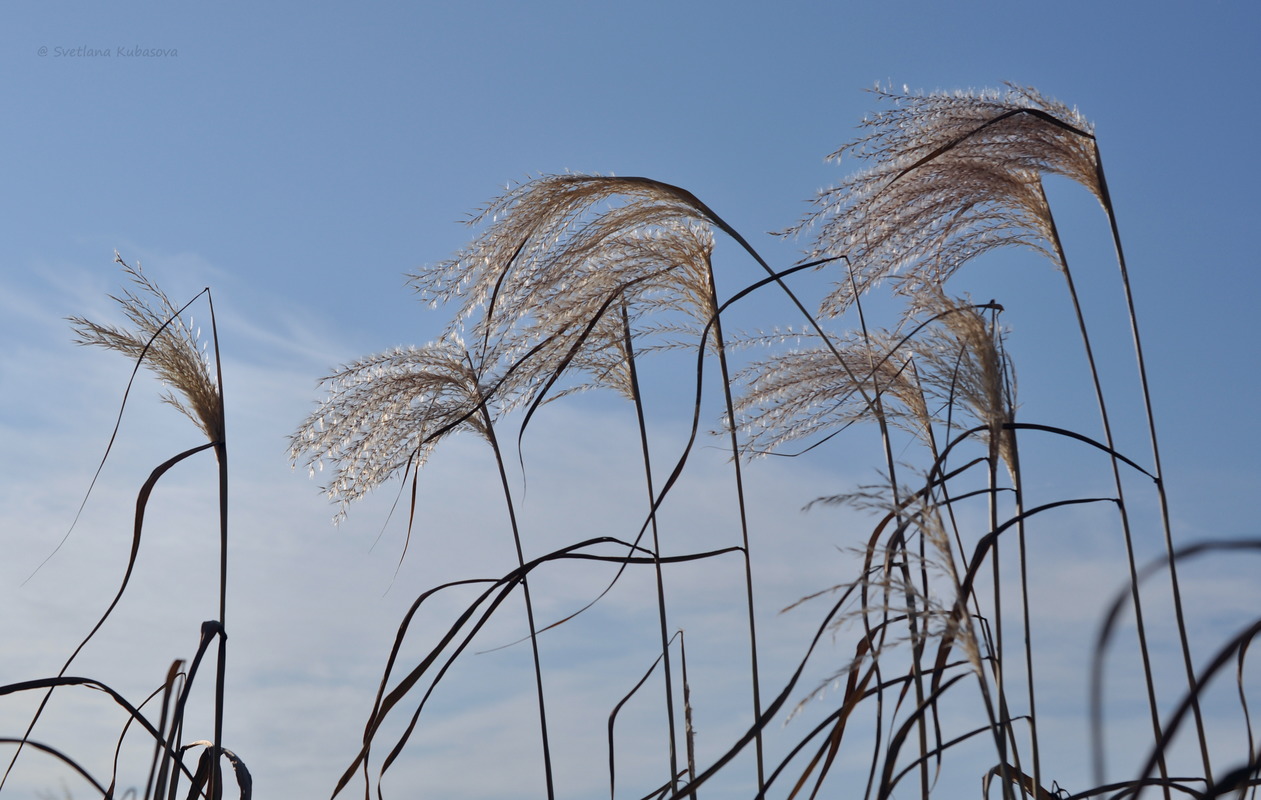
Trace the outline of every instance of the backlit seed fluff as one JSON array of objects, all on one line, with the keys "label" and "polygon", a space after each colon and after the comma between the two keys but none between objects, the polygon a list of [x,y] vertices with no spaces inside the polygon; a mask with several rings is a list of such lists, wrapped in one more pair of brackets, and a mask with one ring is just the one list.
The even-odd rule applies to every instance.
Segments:
[{"label": "backlit seed fluff", "polygon": [[1041,183],[1043,174],[1058,174],[1079,183],[1103,200],[1092,126],[1077,112],[1030,89],[1009,86],[1005,91],[917,95],[875,91],[893,106],[863,121],[867,133],[829,156],[833,161],[849,155],[873,162],[873,166],[818,194],[813,211],[789,233],[815,231],[814,256],[845,255],[853,266],[853,287],[847,276],[821,304],[824,315],[840,315],[853,301],[853,291],[864,292],[886,279],[894,280],[898,291],[912,296],[919,286],[943,283],[968,260],[1001,246],[1024,245],[1055,260],[1051,217]]}]

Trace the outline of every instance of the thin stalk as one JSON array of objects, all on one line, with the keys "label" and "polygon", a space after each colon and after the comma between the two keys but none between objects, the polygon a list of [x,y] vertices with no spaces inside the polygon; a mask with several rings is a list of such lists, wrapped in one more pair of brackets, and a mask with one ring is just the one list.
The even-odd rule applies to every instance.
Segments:
[{"label": "thin stalk", "polygon": [[1035,786],[1041,787],[1041,767],[1037,723],[1035,680],[1033,662],[1031,617],[1028,586],[1028,561],[1026,545],[1026,527],[1024,521],[1023,487],[1021,483],[1017,452],[1014,442],[1013,430],[1012,467],[1015,496],[1014,511],[1020,521],[1017,526],[1018,547],[1020,563],[1020,577],[1022,604],[1022,624],[1025,630],[1023,638],[1029,710],[1031,756]]},{"label": "thin stalk", "polygon": [[655,505],[655,492],[653,484],[650,454],[642,397],[639,384],[627,306],[624,300],[621,304],[621,313],[623,332],[623,346],[627,362],[630,388],[636,413],[650,510],[649,519],[652,531],[654,564],[657,594],[659,625],[662,653],[668,732],[670,779],[670,794],[678,794],[678,762],[673,689],[673,680],[670,656],[670,638],[668,628],[663,573],[660,557],[661,551]]},{"label": "thin stalk", "polygon": [[[891,449],[878,379],[878,364],[871,362],[869,373],[874,389],[867,406],[875,415],[881,434],[889,477],[895,517],[901,527],[900,503],[895,464]],[[873,751],[864,798],[869,798],[874,787],[879,756],[883,741],[884,684],[877,654],[881,649],[879,645],[872,647],[872,669],[877,679]],[[855,304],[864,340],[870,353],[870,339],[859,295],[855,291]],[[880,643],[883,644],[889,625],[888,601],[881,604],[883,620],[879,627]],[[865,612],[862,617],[865,635],[870,642],[875,633],[871,626],[869,615]],[[846,362],[838,356],[838,360],[843,365],[850,380],[866,396],[866,391],[854,377]],[[856,288],[853,276],[853,265],[846,259],[847,273],[852,288]],[[922,683],[916,681],[917,702],[922,702],[923,695]],[[863,608],[869,608],[866,595],[867,588],[865,582],[861,593]],[[908,611],[913,602],[908,598]],[[914,632],[914,621],[909,623]]]},{"label": "thin stalk", "polygon": [[[945,524],[941,516],[941,508],[945,507],[945,512],[950,521],[950,529],[954,535],[954,541],[961,557],[965,550],[958,520],[954,510],[954,502],[951,498],[949,480],[942,479],[936,489],[943,501],[933,504],[933,519],[929,523],[939,525],[945,532]],[[946,407],[945,430],[953,429],[953,417],[958,376],[958,365],[956,365],[949,391],[950,400]],[[941,453],[931,420],[925,419],[924,424],[926,442],[935,462],[941,459]],[[957,573],[954,554],[948,551],[948,539],[940,554],[948,561],[951,574],[954,580],[954,588],[958,591]],[[992,654],[995,650],[995,643],[987,628],[983,628],[984,638],[977,639],[978,648],[982,642],[985,648]],[[981,603],[973,587],[968,592],[974,611],[969,617],[981,617]],[[938,723],[935,732],[939,746],[936,752],[942,753],[940,724]],[[915,369],[913,362],[908,362],[908,366],[919,384],[918,373]],[[928,595],[926,574],[923,579],[925,596]],[[921,548],[923,547],[925,537],[921,536]],[[990,716],[991,726],[995,720]]]},{"label": "thin stalk", "polygon": [[219,396],[219,440],[214,446],[218,468],[220,555],[219,598],[218,621],[219,625],[215,691],[214,747],[208,788],[209,797],[218,797],[222,791],[222,773],[220,763],[220,756],[222,752],[226,673],[226,608],[228,561],[228,463],[226,433],[226,419],[223,380],[223,372],[212,295],[207,287],[206,291],[211,323],[211,330],[216,363],[216,377]]},{"label": "thin stalk", "polygon": [[[546,713],[542,673],[532,601],[527,576],[523,570],[520,581],[526,609],[534,666],[546,787],[548,800],[555,800],[555,794]],[[525,562],[518,523],[505,464],[489,411],[483,401],[479,409],[485,422],[485,433],[493,451],[500,478],[509,517],[519,568],[524,569]]]},{"label": "thin stalk", "polygon": [[[1138,572],[1131,529],[1118,460],[1113,456],[1109,456],[1117,492],[1118,506],[1127,558],[1135,618],[1135,626],[1143,668],[1153,734],[1158,742],[1162,737],[1162,732],[1137,578]],[[1054,249],[1065,280],[1076,317],[1100,414],[1105,443],[1110,452],[1116,449],[1101,381],[1083,312],[1054,217],[1050,212],[1044,186],[1040,180],[1038,184],[1044,205],[1048,210],[1047,221]],[[1097,742],[1095,749],[1095,783],[1102,783],[1104,758],[1103,742]],[[1162,754],[1158,765],[1162,780],[1167,779],[1168,773]],[[1170,797],[1167,786],[1164,795]]]},{"label": "thin stalk", "polygon": [[[995,679],[995,689],[998,703],[999,725],[1003,733],[998,739],[999,770],[1005,798],[1012,796],[1010,771],[1008,767],[1008,749],[1009,739],[1016,770],[1020,769],[1019,752],[1016,746],[1005,690],[1004,645],[1001,591],[999,537],[993,540],[991,559],[994,602],[993,619],[993,632],[995,647],[990,663]],[[989,454],[987,460],[987,474],[989,485],[987,494],[990,530],[997,530],[999,525],[997,472],[998,464],[998,438],[1004,432],[991,428],[989,439]]]},{"label": "thin stalk", "polygon": [[[883,393],[879,384],[879,370],[872,351],[869,331],[853,275],[852,265],[847,261],[849,281],[854,292],[856,309],[864,342],[867,346],[869,358],[869,373],[873,386],[871,408],[878,422],[888,473],[890,487],[898,528],[902,527],[901,502],[897,479],[896,466],[887,419],[883,406]],[[917,707],[922,707],[925,700],[921,659],[924,651],[925,641],[919,634],[914,593],[909,588],[912,584],[907,558],[903,555],[901,569],[908,588],[905,595],[908,613],[907,618],[912,644],[912,674]],[[922,796],[927,798],[930,792],[931,779],[926,758],[921,760],[920,779]],[[927,720],[921,717],[917,726],[918,744],[922,755],[928,752]],[[927,573],[921,575],[926,595]],[[920,563],[923,570],[923,550]],[[904,552],[906,544],[904,539],[902,545]]]},{"label": "thin stalk", "polygon": [[[944,501],[938,505],[945,506],[951,522],[951,526],[960,557],[966,552],[951,497],[948,480],[941,480],[938,488]],[[949,432],[954,429],[954,412],[959,366],[958,362],[952,377],[949,394],[950,399],[946,407],[945,431]],[[935,463],[941,462],[943,454],[940,449],[931,425],[928,426],[931,452]],[[982,629],[984,636],[977,643],[983,642],[988,652],[995,653],[995,645],[987,626]],[[974,588],[969,593],[976,617],[981,617],[981,604]],[[951,571],[955,571],[954,555],[950,559]]]},{"label": "thin stalk", "polygon": [[[712,335],[719,362],[722,388],[728,422],[727,426],[731,447],[737,502],[740,520],[746,588],[746,598],[750,645],[750,659],[753,711],[755,721],[762,718],[758,651],[754,602],[754,593],[747,512],[743,487],[743,478],[735,425],[734,402],[731,391],[731,380],[726,355],[716,287],[712,264],[707,264],[711,308],[715,309],[712,319],[713,324]],[[759,795],[765,792],[764,748],[762,732],[759,726],[755,738],[755,753]],[[706,343],[702,340],[700,345],[703,349]]]},{"label": "thin stalk", "polygon": [[[684,632],[680,628],[678,635],[680,646],[680,658],[681,678],[683,686],[684,717],[685,723],[685,739],[687,759],[687,771],[689,788],[694,785],[696,778],[695,745],[690,696],[690,686],[687,675],[687,667]],[[689,795],[692,799],[696,800],[697,794],[695,788],[690,788]]]},{"label": "thin stalk", "polygon": [[[974,645],[979,649],[983,641],[997,683],[996,687],[1000,702],[999,718],[995,717],[989,686],[980,663],[975,664],[976,675],[985,704],[989,727],[995,737],[995,746],[1000,755],[1000,769],[1005,799],[1011,797],[1010,778],[1006,768],[1006,745],[1010,730],[1010,720],[1001,683],[1001,637],[995,636],[990,625],[981,625],[982,636],[978,636],[975,620],[981,617],[981,604],[973,582],[969,582],[965,599],[952,556],[948,561],[954,592],[959,599],[961,616],[966,616]],[[985,460],[988,485],[983,491],[987,497],[992,531],[998,529],[996,500],[998,492],[996,481],[997,432],[989,423],[988,438],[989,448]],[[949,515],[961,557],[965,551],[950,497],[948,476],[943,475],[938,487],[944,501],[933,506],[932,510],[940,525],[940,506],[944,505]],[[945,424],[947,431],[953,429],[959,374],[965,351],[961,349],[951,379]],[[944,465],[946,454],[954,445],[947,446],[946,451],[940,450],[930,425],[929,430],[934,463]],[[972,613],[965,612],[967,599],[971,600],[974,609]],[[997,585],[997,558],[993,561]],[[925,497],[929,495],[931,485],[924,490]],[[996,313],[999,307],[991,305],[991,311]],[[993,545],[997,554],[997,536]],[[1010,742],[1015,750],[1014,739]]]},{"label": "thin stalk", "polygon": [[[1028,560],[1026,544],[1026,527],[1024,517],[1024,493],[1019,461],[1019,452],[1015,430],[1004,430],[990,434],[1010,437],[1010,462],[1008,466],[1012,480],[1014,495],[1014,512],[1018,520],[1017,531],[1022,609],[1023,638],[1029,710],[1030,740],[1034,787],[1041,787],[1041,766],[1037,727],[1036,698],[1032,648],[1032,631],[1028,584]],[[1002,373],[1004,382],[1004,393],[1008,419],[1014,419],[1016,406],[1010,372],[1004,365]],[[998,309],[993,309],[991,316],[991,334],[999,350],[1000,364],[1007,365],[1007,358],[998,329]]]},{"label": "thin stalk", "polygon": [[[1016,770],[1020,773],[1019,749],[1016,742],[1005,689],[1004,635],[1001,573],[1000,542],[997,536],[993,541],[990,557],[993,586],[993,618],[992,623],[993,647],[990,665],[994,676],[1000,728],[1003,734],[997,741],[999,761],[997,769],[1000,774],[1004,797],[1012,797],[1012,777],[1008,762],[1008,745],[1010,745]],[[998,468],[1000,457],[1000,438],[1006,433],[991,422],[988,438],[988,451],[986,460],[988,489],[986,493],[990,530],[998,530],[999,525],[998,492]],[[1023,558],[1023,548],[1018,554]]]},{"label": "thin stalk", "polygon": [[[1158,439],[1134,299],[1115,212],[1108,189],[1097,140],[1094,144],[1096,171],[1102,204],[1109,222],[1130,322],[1153,458],[1162,525],[1168,561],[1171,588],[1178,634],[1189,689],[1193,689],[1197,682],[1188,640],[1175,559],[1167,495],[1164,485]],[[1198,695],[1193,695],[1192,706],[1206,779],[1209,785],[1213,784],[1211,765]]]}]

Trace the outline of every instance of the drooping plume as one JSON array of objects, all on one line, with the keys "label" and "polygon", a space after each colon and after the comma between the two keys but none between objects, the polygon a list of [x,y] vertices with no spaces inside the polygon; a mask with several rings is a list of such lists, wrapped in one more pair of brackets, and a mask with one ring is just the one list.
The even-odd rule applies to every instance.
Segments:
[{"label": "drooping plume", "polygon": [[344,366],[320,382],[328,394],[291,437],[290,459],[296,464],[303,463],[313,471],[330,465],[332,477],[324,488],[330,499],[340,503],[342,508],[403,470],[420,468],[441,439],[464,428],[486,438],[487,418],[520,401],[519,386],[508,377],[482,375],[458,338],[452,337],[420,347],[401,348],[369,356]]},{"label": "drooping plume", "polygon": [[861,126],[870,132],[830,155],[832,161],[846,155],[872,161],[875,165],[817,196],[815,210],[790,232],[815,231],[815,256],[846,255],[854,269],[854,286],[844,280],[821,304],[824,315],[839,315],[853,302],[854,289],[863,293],[885,279],[893,279],[899,292],[912,296],[920,286],[943,284],[964,262],[998,247],[1027,246],[1056,262],[1051,215],[1041,183],[1042,174],[1057,174],[1079,182],[1103,201],[1091,124],[1077,112],[1030,89],[1010,87],[1006,91],[918,95],[875,92],[894,106],[867,118]]},{"label": "drooping plume", "polygon": [[171,388],[161,398],[192,420],[212,442],[223,442],[222,399],[211,375],[208,357],[197,332],[179,316],[179,310],[159,288],[142,272],[139,263],[134,267],[127,265],[116,253],[116,260],[139,288],[137,292],[125,291],[121,297],[112,296],[135,327],[133,331],[116,326],[99,324],[78,316],[69,318],[77,335],[76,344],[98,346],[119,352],[133,359],[144,358],[144,364]]}]

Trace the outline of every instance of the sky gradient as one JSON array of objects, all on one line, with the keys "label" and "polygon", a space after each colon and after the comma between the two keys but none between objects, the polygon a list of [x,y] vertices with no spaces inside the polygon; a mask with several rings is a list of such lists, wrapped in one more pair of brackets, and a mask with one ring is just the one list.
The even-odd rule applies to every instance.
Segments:
[{"label": "sky gradient", "polygon": [[[651,177],[689,189],[745,235],[774,266],[797,262],[806,243],[769,235],[798,221],[815,193],[859,166],[823,162],[876,106],[873,84],[928,91],[1028,85],[1081,110],[1095,124],[1136,292],[1178,541],[1255,536],[1255,515],[1243,509],[1261,479],[1254,320],[1261,281],[1244,233],[1256,225],[1258,166],[1243,147],[1256,136],[1261,13],[1248,3],[871,4],[639,3],[295,4],[65,3],[5,9],[0,45],[5,163],[0,224],[6,255],[0,299],[0,599],[0,684],[53,674],[112,597],[126,562],[135,492],[154,465],[198,442],[196,429],[157,401],[158,386],[145,374],[134,389],[112,454],[74,532],[53,559],[22,585],[68,530],[108,441],[131,367],[121,356],[74,347],[66,316],[118,320],[110,295],[125,287],[113,253],[142,268],[178,303],[211,286],[223,352],[233,483],[227,745],[250,764],[260,796],[325,796],[354,753],[397,622],[420,590],[449,579],[502,574],[514,565],[490,454],[470,436],[444,443],[421,480],[421,517],[400,567],[405,525],[388,517],[397,482],[356,505],[338,528],[317,481],[287,463],[287,438],[321,397],[316,382],[337,365],[359,356],[434,339],[448,317],[417,302],[403,275],[451,256],[474,233],[459,223],[513,182],[566,171]],[[73,668],[141,697],[160,683],[172,659],[192,656],[200,622],[215,615],[214,466],[209,458],[180,466],[157,492],[134,585],[107,628]],[[818,620],[809,608],[778,616],[778,609],[837,582],[861,531],[835,510],[799,511],[809,500],[877,479],[876,446],[860,437],[855,446],[800,460],[758,461],[750,475],[769,689],[778,690]],[[633,415],[612,398],[593,394],[544,413],[523,444],[529,482],[516,475],[533,554],[588,535],[616,535],[642,512]],[[386,786],[432,786],[437,797],[497,798],[539,783],[526,647],[470,657]],[[560,706],[554,736],[573,745],[557,758],[564,798],[604,794],[604,714],[651,663],[654,614],[643,575],[543,643]],[[960,276],[955,290],[1004,304],[1025,418],[1094,427],[1060,281],[1051,266],[1024,252],[995,255]],[[679,624],[694,635],[704,756],[712,758],[748,724],[725,698],[739,692],[738,564],[680,575]],[[1117,547],[1092,539],[1086,513],[1070,522],[1037,579],[1065,599],[1043,624],[1078,642],[1046,657],[1046,670],[1081,701],[1087,687],[1080,661],[1102,606],[1124,584],[1101,564]],[[1105,334],[1104,365],[1120,393],[1133,373],[1105,216],[1084,190],[1052,181],[1050,194],[1087,302]],[[1188,570],[1204,648],[1234,630],[1261,598],[1247,560]],[[710,438],[670,513],[683,551],[732,520],[726,458]],[[53,708],[37,731],[106,771],[119,724],[94,697]],[[691,400],[671,392],[684,375],[667,366],[646,378],[655,400],[654,451],[673,454],[686,434]],[[546,618],[565,614],[600,590],[608,572],[559,571],[541,600]],[[1087,759],[1081,707],[1064,706],[1064,773],[1079,777]],[[721,239],[714,260],[729,293],[756,277],[756,266]],[[61,771],[25,756],[11,792],[60,791]],[[750,329],[799,324],[780,299],[737,310],[737,323]],[[1075,471],[1051,451],[1044,481],[1087,492],[1096,473]],[[0,735],[20,735],[32,703],[0,697]],[[484,650],[518,639],[522,626],[505,621],[478,640]],[[627,711],[628,738],[651,730],[648,710]],[[631,747],[625,774],[660,755]],[[1145,457],[1136,416],[1120,425]],[[433,611],[433,627],[459,606],[454,596]],[[730,789],[748,786],[744,762],[733,770]],[[130,767],[122,785],[143,782],[143,767]]]}]

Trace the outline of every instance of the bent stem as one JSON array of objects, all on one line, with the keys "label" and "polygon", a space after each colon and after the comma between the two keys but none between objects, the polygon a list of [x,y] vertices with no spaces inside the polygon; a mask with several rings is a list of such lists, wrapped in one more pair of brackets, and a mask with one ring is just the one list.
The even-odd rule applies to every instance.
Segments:
[{"label": "bent stem", "polygon": [[206,443],[187,450],[172,457],[154,469],[137,495],[132,544],[127,566],[119,587],[112,601],[88,634],[67,659],[57,674],[47,686],[47,690],[26,729],[0,781],[0,789],[5,784],[22,751],[22,743],[28,739],[46,707],[54,689],[65,676],[70,666],[90,640],[95,637],[117,606],[126,590],[137,561],[143,528],[144,515],[150,495],[159,479],[178,463],[213,446],[213,443]]}]

